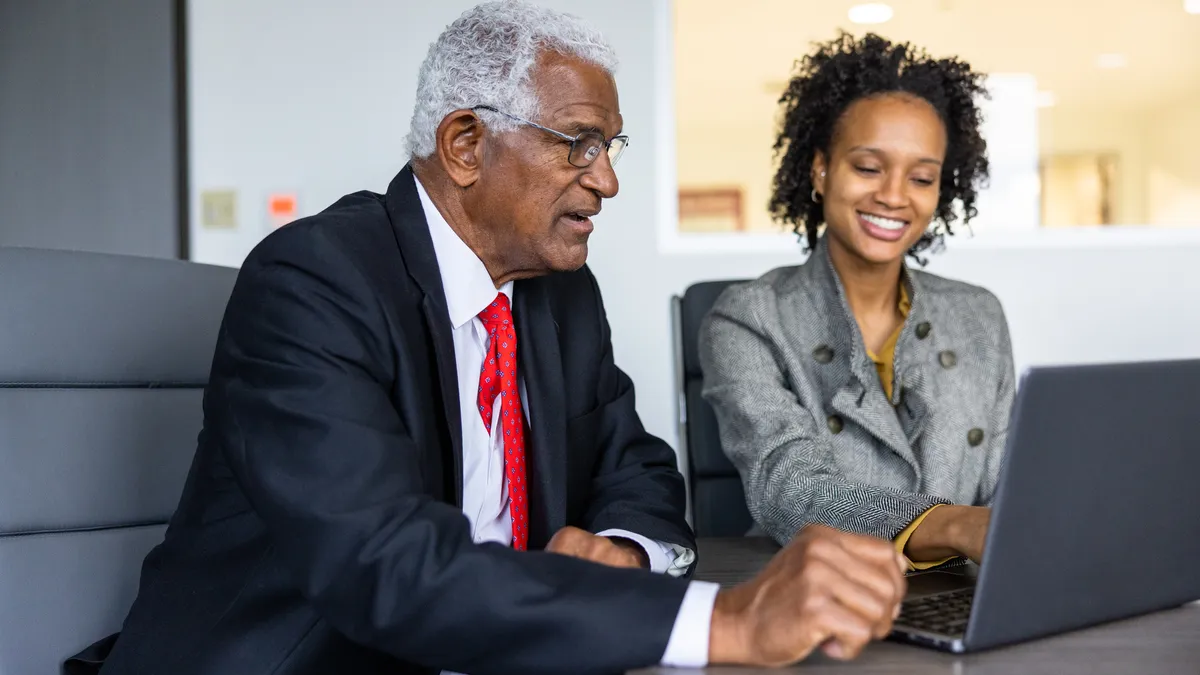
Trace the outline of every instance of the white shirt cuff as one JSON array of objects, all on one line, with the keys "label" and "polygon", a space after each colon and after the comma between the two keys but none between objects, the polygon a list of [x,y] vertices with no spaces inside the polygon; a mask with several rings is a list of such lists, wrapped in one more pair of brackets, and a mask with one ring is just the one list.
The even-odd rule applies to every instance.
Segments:
[{"label": "white shirt cuff", "polygon": [[616,529],[609,529],[597,534],[597,536],[626,538],[640,545],[646,552],[650,565],[650,570],[655,573],[666,573],[670,576],[675,577],[684,575],[695,560],[695,552],[684,547],[656,541],[626,530]]},{"label": "white shirt cuff", "polygon": [[682,602],[665,651],[662,660],[662,665],[667,667],[690,668],[701,668],[707,666],[710,640],[711,619],[715,602],[720,586],[715,583],[691,580]]}]

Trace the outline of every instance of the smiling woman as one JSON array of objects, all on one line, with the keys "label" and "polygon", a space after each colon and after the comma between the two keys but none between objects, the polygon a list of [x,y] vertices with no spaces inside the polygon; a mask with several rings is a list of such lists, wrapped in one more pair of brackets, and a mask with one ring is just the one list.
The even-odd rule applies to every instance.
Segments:
[{"label": "smiling woman", "polygon": [[995,296],[984,289],[908,268],[906,257],[917,259],[952,231],[952,223],[973,218],[977,191],[989,172],[977,101],[983,77],[957,58],[935,59],[916,48],[869,35],[858,41],[844,34],[801,60],[783,98],[783,121],[775,146],[780,158],[770,206],[776,218],[793,226],[813,253],[803,265],[779,269],[723,293],[700,332],[705,395],[717,414],[723,448],[741,474],[750,511],[758,525],[783,543],[808,524],[817,523],[892,540],[914,567],[931,567],[960,556],[980,560],[1014,391],[1012,354],[1004,312]]},{"label": "smiling woman", "polygon": [[860,41],[844,33],[802,60],[782,99],[785,117],[774,147],[781,157],[770,205],[773,214],[816,246],[819,225],[826,222],[837,242],[854,248],[859,255],[878,263],[900,258],[906,250],[918,254],[948,234],[960,208],[966,222],[973,218],[978,187],[989,175],[981,131],[982,117],[975,100],[984,92],[982,77],[956,58],[935,60],[907,44],[896,45],[870,33]]}]

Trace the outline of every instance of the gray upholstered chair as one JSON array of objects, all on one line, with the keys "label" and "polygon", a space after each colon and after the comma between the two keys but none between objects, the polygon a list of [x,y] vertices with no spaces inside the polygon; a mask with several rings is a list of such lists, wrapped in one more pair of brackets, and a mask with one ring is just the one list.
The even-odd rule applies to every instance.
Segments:
[{"label": "gray upholstered chair", "polygon": [[57,675],[63,660],[102,636],[118,631],[136,592],[142,558],[163,537],[164,525],[177,504],[202,422],[201,401],[222,316],[237,270],[184,262],[73,252],[0,248],[0,675]]}]

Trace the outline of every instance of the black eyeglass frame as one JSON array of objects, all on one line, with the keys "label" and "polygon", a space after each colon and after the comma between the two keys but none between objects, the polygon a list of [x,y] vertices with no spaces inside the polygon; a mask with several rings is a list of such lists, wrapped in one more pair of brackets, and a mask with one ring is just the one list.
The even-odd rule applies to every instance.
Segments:
[{"label": "black eyeglass frame", "polygon": [[564,133],[497,109],[488,105],[479,105],[471,108],[472,111],[485,110],[498,114],[518,122],[549,133],[572,143],[568,155],[568,163],[578,168],[588,168],[599,156],[599,150],[602,146],[608,152],[610,164],[615,165],[629,144],[629,136],[619,135],[607,140],[597,131],[584,131],[575,136]]}]

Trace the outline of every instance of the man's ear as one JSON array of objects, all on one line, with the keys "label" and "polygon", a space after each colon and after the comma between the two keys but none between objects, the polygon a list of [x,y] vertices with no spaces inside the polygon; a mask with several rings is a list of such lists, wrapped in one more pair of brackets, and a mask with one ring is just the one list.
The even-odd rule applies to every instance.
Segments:
[{"label": "man's ear", "polygon": [[436,156],[450,179],[462,189],[474,184],[479,178],[484,148],[484,126],[473,110],[461,109],[452,112],[443,118],[436,131]]},{"label": "man's ear", "polygon": [[812,164],[810,177],[813,189],[818,196],[823,197],[826,189],[825,182],[827,167],[827,160],[824,153],[818,149],[815,154]]}]

